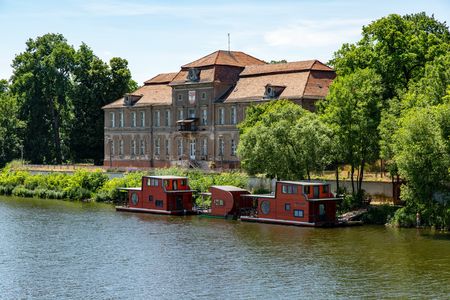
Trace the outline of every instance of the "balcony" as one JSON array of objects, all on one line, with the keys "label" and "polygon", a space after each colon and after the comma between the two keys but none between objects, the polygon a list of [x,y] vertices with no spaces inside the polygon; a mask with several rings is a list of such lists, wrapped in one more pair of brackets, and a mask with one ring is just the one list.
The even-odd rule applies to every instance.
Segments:
[{"label": "balcony", "polygon": [[198,119],[199,118],[188,118],[190,119],[179,120],[175,123],[177,123],[177,130],[180,132],[193,132],[198,130],[198,125],[197,127]]}]

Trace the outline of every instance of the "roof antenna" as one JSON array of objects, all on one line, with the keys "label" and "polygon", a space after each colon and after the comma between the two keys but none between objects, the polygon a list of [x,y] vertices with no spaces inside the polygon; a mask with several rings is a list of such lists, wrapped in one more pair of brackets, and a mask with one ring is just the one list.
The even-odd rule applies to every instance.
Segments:
[{"label": "roof antenna", "polygon": [[230,52],[230,33],[228,33],[228,52]]}]

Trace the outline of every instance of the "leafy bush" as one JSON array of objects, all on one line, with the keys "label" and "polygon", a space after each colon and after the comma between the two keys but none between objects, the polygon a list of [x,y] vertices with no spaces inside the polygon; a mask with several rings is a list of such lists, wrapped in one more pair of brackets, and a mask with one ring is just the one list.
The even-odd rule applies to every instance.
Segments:
[{"label": "leafy bush", "polygon": [[34,193],[33,191],[26,188],[22,185],[17,185],[12,191],[12,195],[20,197],[33,197]]},{"label": "leafy bush", "polygon": [[362,221],[367,224],[380,224],[380,225],[388,223],[392,218],[395,214],[396,212],[399,208],[398,206],[384,205],[381,205],[377,206],[369,206],[368,211],[367,213],[362,216]]}]

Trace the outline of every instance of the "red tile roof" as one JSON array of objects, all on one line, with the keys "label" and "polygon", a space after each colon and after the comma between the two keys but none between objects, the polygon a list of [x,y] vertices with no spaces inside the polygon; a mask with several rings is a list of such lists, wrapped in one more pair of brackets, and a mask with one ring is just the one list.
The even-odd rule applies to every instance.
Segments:
[{"label": "red tile roof", "polygon": [[244,70],[241,72],[240,77],[264,74],[283,73],[294,72],[310,70],[327,71],[333,71],[333,69],[324,64],[317,60],[309,60],[305,61],[301,61],[285,63],[274,64],[256,65],[250,65],[246,66]]},{"label": "red tile roof", "polygon": [[171,82],[175,77],[178,73],[179,72],[174,72],[170,73],[163,73],[159,74],[152,78],[144,82],[145,85],[152,84],[160,84],[165,83],[167,84]]},{"label": "red tile roof", "polygon": [[265,62],[247,54],[243,52],[237,51],[233,51],[219,50],[199,59],[187,64],[183,65],[182,68],[202,67],[216,65],[222,65],[242,67],[249,65],[267,64]]}]

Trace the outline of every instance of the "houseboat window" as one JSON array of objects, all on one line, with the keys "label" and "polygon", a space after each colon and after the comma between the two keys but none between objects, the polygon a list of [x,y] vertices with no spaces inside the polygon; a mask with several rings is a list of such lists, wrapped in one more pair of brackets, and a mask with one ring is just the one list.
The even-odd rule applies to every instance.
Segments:
[{"label": "houseboat window", "polygon": [[169,180],[164,180],[164,186],[167,188],[169,185]]},{"label": "houseboat window", "polygon": [[224,205],[224,201],[221,199],[215,199],[214,202],[215,205],[218,206],[223,206]]},{"label": "houseboat window", "polygon": [[319,214],[320,216],[324,216],[325,214],[325,206],[324,204],[320,204],[319,207]]},{"label": "houseboat window", "polygon": [[186,186],[186,180],[182,179],[184,180],[181,180],[181,186]]},{"label": "houseboat window", "polygon": [[158,186],[158,179],[154,178],[149,178],[147,181],[147,186]]},{"label": "houseboat window", "polygon": [[291,204],[289,203],[285,203],[285,211],[290,211],[291,209]]},{"label": "houseboat window", "polygon": [[294,210],[294,217],[296,217],[303,218],[304,216],[304,210]]},{"label": "houseboat window", "polygon": [[149,195],[149,202],[153,202],[153,196],[151,195]]},{"label": "houseboat window", "polygon": [[161,200],[155,200],[155,206],[158,207],[163,207],[163,201]]},{"label": "houseboat window", "polygon": [[132,193],[131,200],[133,205],[135,206],[137,205],[139,200],[138,197],[137,193]]},{"label": "houseboat window", "polygon": [[268,214],[270,211],[270,202],[266,200],[267,201],[262,201],[261,204],[261,212],[264,214]]},{"label": "houseboat window", "polygon": [[324,185],[323,188],[323,192],[325,193],[329,193],[329,185]]},{"label": "houseboat window", "polygon": [[173,180],[173,190],[177,190],[177,180]]},{"label": "houseboat window", "polygon": [[309,194],[310,192],[310,186],[304,186],[303,189],[304,194]]},{"label": "houseboat window", "polygon": [[289,194],[297,194],[297,186],[293,185],[282,185],[282,193]]}]

